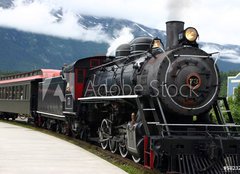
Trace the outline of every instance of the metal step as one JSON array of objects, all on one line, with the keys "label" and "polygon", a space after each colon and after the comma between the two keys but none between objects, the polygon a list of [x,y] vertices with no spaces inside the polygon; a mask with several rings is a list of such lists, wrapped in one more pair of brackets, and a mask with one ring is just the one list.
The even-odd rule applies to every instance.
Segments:
[{"label": "metal step", "polygon": [[153,108],[143,108],[143,111],[155,111],[157,109]]},{"label": "metal step", "polygon": [[232,111],[228,110],[222,110],[221,112],[225,113],[230,112]]}]

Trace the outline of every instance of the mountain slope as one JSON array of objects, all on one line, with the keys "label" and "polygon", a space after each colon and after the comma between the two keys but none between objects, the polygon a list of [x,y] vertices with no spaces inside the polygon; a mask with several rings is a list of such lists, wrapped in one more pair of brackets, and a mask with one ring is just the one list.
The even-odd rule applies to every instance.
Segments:
[{"label": "mountain slope", "polygon": [[0,3],[0,7],[4,8],[8,8],[12,7],[13,3],[12,0],[1,0]]},{"label": "mountain slope", "polygon": [[[79,58],[90,56],[101,55],[105,55],[109,46],[107,43],[85,42],[77,40],[65,39],[58,38],[44,35],[29,33],[24,32],[13,29],[4,28],[0,28],[0,62],[1,60],[0,69],[2,71],[23,71],[36,69],[41,68],[61,68],[65,63],[68,64],[75,61]],[[225,71],[236,70],[240,71],[240,63],[232,62],[233,58],[239,56],[240,52],[240,46],[236,46],[228,45],[224,46],[213,44],[206,43],[202,43],[200,46],[208,52],[224,51],[224,53],[218,61],[219,68],[221,71]],[[121,27],[133,27],[132,32],[135,36],[140,36],[142,35],[149,36],[149,34],[165,39],[164,32],[154,30],[150,31],[147,31],[148,27],[144,29],[144,26],[141,26],[141,30],[137,24],[129,21],[130,26],[129,26],[124,19],[124,25],[119,25],[119,30]],[[113,27],[108,32],[112,33],[112,37],[114,37],[114,30],[119,31]],[[160,32],[162,35],[158,36]],[[115,21],[112,19],[113,22],[117,22]],[[106,28],[107,30],[107,23]],[[208,47],[207,49],[206,44]]]},{"label": "mountain slope", "polygon": [[80,19],[79,20],[79,24],[87,28],[94,27],[97,25],[101,25],[103,27],[102,29],[111,36],[114,37],[115,33],[125,27],[130,28],[132,32],[132,33],[135,37],[142,36],[158,37],[163,39],[164,43],[165,41],[165,32],[157,29],[150,28],[146,26],[127,20],[122,19],[108,18],[103,18],[91,16],[81,15]]},{"label": "mountain slope", "polygon": [[216,53],[218,54],[214,54],[214,57],[218,58],[217,63],[218,66],[220,70],[221,71],[225,72],[230,71],[240,71],[240,46],[238,45],[228,45],[230,44],[225,45],[221,45],[214,43],[200,43],[200,48],[204,50],[209,53]]},{"label": "mountain slope", "polygon": [[[158,37],[162,39],[165,44],[165,32],[142,25],[128,20],[103,17],[98,17],[76,14],[77,18],[76,25],[80,27],[81,31],[79,34],[84,38],[78,38],[78,40],[66,39],[71,37],[59,38],[47,35],[30,33],[31,32],[25,32],[13,29],[0,27],[0,71],[23,71],[44,68],[61,68],[64,63],[70,63],[77,60],[77,59],[89,56],[102,55],[106,55],[109,47],[112,49],[112,45],[119,46],[116,44],[121,44],[121,37],[125,37],[124,43],[131,37],[143,36]],[[214,52],[218,51],[222,53],[221,58],[218,62],[221,71],[236,70],[240,70],[240,46],[230,45],[220,45],[213,43],[201,43],[201,47],[208,52]],[[51,11],[51,15],[54,16],[55,22],[59,23],[63,22],[63,13],[61,9]],[[13,8],[14,5],[13,0],[1,0],[0,5],[3,9],[8,8]],[[35,0],[25,0],[25,3],[30,3]],[[85,34],[88,34],[85,39]]]},{"label": "mountain slope", "polygon": [[23,71],[36,69],[43,68],[61,68],[65,62],[68,64],[82,57],[92,56],[99,55],[105,55],[107,48],[107,44],[101,44],[93,42],[83,42],[75,40],[62,39],[48,36],[29,33],[19,31],[12,29],[0,28],[0,62],[1,60],[0,69],[2,71]]},{"label": "mountain slope", "polygon": [[[0,71],[23,71],[41,68],[61,68],[65,63],[68,64],[75,61],[79,58],[90,56],[101,55],[106,55],[109,45],[108,41],[100,43],[96,42],[85,41],[69,39],[58,38],[46,35],[36,34],[17,30],[8,28],[4,28],[0,27],[0,61],[2,62],[0,65]],[[92,28],[96,26],[101,26],[101,30],[113,40],[119,37],[120,31],[124,28],[129,29],[130,34],[134,36],[149,36],[153,37],[157,36],[161,38],[165,39],[165,35],[164,32],[154,29],[126,20],[121,19],[105,18],[99,18],[91,16],[83,16],[79,16],[79,25],[87,29]],[[59,17],[61,17],[61,13],[59,12],[54,14]],[[58,19],[61,21],[61,18]]]}]

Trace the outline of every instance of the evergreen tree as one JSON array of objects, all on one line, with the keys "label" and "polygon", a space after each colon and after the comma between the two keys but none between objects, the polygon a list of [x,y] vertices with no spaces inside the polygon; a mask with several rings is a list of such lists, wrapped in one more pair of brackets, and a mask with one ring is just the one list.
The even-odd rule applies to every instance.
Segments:
[{"label": "evergreen tree", "polygon": [[230,109],[232,113],[234,120],[237,124],[240,124],[240,85],[235,89],[234,94],[234,96],[228,98],[229,103],[230,107]]}]

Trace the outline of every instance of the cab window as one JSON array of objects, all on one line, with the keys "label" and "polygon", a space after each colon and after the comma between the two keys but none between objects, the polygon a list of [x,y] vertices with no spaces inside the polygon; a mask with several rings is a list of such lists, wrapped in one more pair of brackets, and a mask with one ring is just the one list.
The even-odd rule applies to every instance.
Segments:
[{"label": "cab window", "polygon": [[78,83],[83,83],[84,81],[84,71],[82,70],[78,70]]}]

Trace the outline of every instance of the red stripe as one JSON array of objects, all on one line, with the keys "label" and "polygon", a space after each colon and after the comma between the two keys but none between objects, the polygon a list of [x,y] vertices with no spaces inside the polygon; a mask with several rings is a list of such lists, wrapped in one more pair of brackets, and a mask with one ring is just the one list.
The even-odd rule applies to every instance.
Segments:
[{"label": "red stripe", "polygon": [[35,76],[27,77],[15,79],[6,80],[2,81],[0,81],[0,84],[5,84],[19,82],[25,81],[29,81],[37,79],[42,79],[43,77],[43,75],[37,75]]},{"label": "red stripe", "polygon": [[[12,79],[0,81],[0,84],[6,84],[20,82],[26,81],[30,81],[38,79],[41,79],[53,77],[58,77],[60,76],[60,72],[62,71],[58,70],[44,69],[43,69],[41,69],[42,73],[41,75],[37,75],[28,77],[24,77],[20,78]],[[17,75],[16,73],[15,75]]]}]

